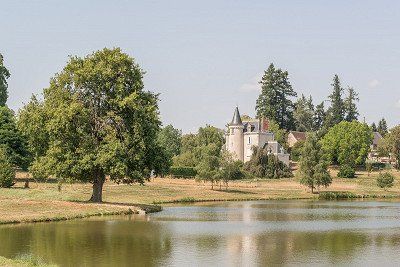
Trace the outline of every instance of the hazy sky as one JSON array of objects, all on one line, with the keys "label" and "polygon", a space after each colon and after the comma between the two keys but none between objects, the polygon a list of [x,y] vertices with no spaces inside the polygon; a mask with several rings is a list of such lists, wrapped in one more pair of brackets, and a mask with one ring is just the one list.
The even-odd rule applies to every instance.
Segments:
[{"label": "hazy sky", "polygon": [[160,108],[163,124],[172,124],[186,132],[195,132],[199,126],[207,124],[223,127],[231,119],[235,105],[239,106],[241,113],[254,115],[255,102],[259,93],[257,82],[271,61],[278,67],[288,70],[291,83],[298,93],[311,94],[316,102],[324,100],[331,91],[330,83],[335,72],[339,75],[344,86],[351,85],[359,92],[361,118],[365,116],[367,122],[378,121],[383,115],[391,126],[400,123],[400,91],[399,87],[400,67],[400,1],[203,1],[6,1],[2,0],[0,6],[0,50],[12,75],[9,81],[9,106],[16,110],[29,100],[31,95],[39,93],[48,85],[50,77],[61,70],[68,60],[68,55],[83,56],[93,51],[107,47],[121,47],[123,51],[133,56],[146,72],[145,79],[145,89],[160,93]]}]

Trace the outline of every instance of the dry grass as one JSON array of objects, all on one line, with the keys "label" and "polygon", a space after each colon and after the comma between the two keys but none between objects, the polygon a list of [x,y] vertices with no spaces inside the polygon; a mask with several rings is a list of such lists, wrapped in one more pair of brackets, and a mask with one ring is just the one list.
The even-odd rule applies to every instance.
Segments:
[{"label": "dry grass", "polygon": [[[30,183],[30,189],[24,189],[22,179],[12,189],[0,189],[0,223],[56,220],[105,214],[122,213],[128,210],[127,204],[131,209],[144,208],[138,204],[164,203],[191,200],[201,201],[218,200],[280,199],[316,198],[307,189],[299,184],[297,177],[290,179],[268,180],[250,180],[231,182],[227,191],[223,186],[221,191],[217,185],[212,191],[210,184],[199,183],[193,180],[162,178],[157,178],[147,183],[143,186],[137,184],[133,185],[118,185],[108,181],[105,185],[103,193],[105,204],[98,204],[86,203],[91,194],[91,186],[87,184],[64,184],[60,193],[56,183]],[[370,176],[365,172],[358,172],[356,179],[346,179],[334,178],[332,185],[328,188],[320,190],[337,191],[348,191],[359,195],[379,197],[400,197],[400,172],[393,170],[391,171],[396,177],[395,186],[387,191],[382,190],[376,186],[376,178],[379,173],[374,171]],[[335,170],[332,170],[332,175],[335,175]]]}]

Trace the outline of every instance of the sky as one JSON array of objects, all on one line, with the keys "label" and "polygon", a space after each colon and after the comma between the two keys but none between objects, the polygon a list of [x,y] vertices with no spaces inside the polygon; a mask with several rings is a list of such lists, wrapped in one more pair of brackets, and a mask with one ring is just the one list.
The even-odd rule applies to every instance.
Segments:
[{"label": "sky", "polygon": [[289,79],[294,89],[300,94],[311,95],[317,104],[326,99],[330,92],[333,75],[338,74],[344,87],[353,86],[359,94],[360,119],[371,123],[385,117],[390,127],[400,123],[400,91],[399,87],[400,67],[400,1],[252,1],[99,1],[21,1],[2,0],[0,7],[0,52],[4,57],[6,67],[10,70],[8,105],[16,111],[29,101],[32,94],[40,94],[49,84],[49,79],[66,65],[69,55],[84,56],[105,47],[119,47],[134,58],[146,73],[144,79],[146,89],[160,94],[160,114],[164,125],[171,124],[185,133],[197,131],[198,127],[208,124],[222,128],[231,120],[236,104],[242,113],[254,116],[256,100],[260,92],[259,80],[270,63],[289,72]]}]

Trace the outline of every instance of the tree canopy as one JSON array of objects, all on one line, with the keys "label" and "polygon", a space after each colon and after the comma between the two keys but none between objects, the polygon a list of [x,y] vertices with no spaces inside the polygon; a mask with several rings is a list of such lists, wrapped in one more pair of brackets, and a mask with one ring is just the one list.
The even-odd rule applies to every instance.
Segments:
[{"label": "tree canopy", "polygon": [[347,164],[353,167],[357,164],[363,164],[369,152],[373,137],[371,129],[367,124],[354,121],[350,122],[344,121],[331,128],[321,141],[323,149],[328,153],[329,158],[332,163],[337,163],[341,165]]},{"label": "tree canopy", "polygon": [[[91,201],[102,202],[102,188],[107,174],[113,182],[122,183],[144,182],[157,167],[157,136],[160,126],[157,95],[144,90],[142,78],[144,73],[132,57],[122,52],[119,48],[111,49],[104,48],[83,58],[77,57],[71,57],[65,68],[51,79],[50,86],[43,91],[44,101],[33,100],[20,112],[21,122],[21,127],[28,139],[30,147],[35,153],[35,159],[31,169],[46,175],[54,175],[61,179],[68,179],[93,183],[93,191]],[[44,149],[37,147],[45,143]],[[33,115],[34,120],[28,119]],[[32,134],[38,134],[38,138]]]},{"label": "tree canopy", "polygon": [[287,130],[291,130],[295,128],[293,113],[295,107],[291,98],[297,96],[297,94],[293,89],[289,81],[288,72],[277,68],[271,63],[265,72],[260,82],[261,86],[261,92],[256,102],[256,110],[258,118],[264,117],[274,121],[279,124],[279,128]]}]

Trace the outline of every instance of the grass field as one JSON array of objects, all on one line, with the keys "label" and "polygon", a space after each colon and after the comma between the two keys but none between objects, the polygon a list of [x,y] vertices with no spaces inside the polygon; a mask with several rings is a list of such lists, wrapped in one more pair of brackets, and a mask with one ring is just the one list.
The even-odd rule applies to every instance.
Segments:
[{"label": "grass field", "polygon": [[[131,185],[118,185],[107,181],[104,187],[104,204],[95,204],[85,202],[91,197],[91,184],[64,184],[59,192],[56,183],[37,183],[31,182],[29,190],[23,188],[23,180],[19,180],[12,189],[0,189],[0,223],[25,222],[60,220],[99,215],[118,214],[128,212],[129,208],[133,213],[145,209],[151,210],[152,206],[147,204],[176,202],[238,200],[273,199],[285,199],[318,198],[317,194],[311,194],[308,189],[300,185],[297,177],[289,179],[269,180],[250,180],[231,182],[227,191],[224,187],[215,186],[212,191],[210,184],[200,183],[192,179],[155,178],[143,186],[137,184]],[[392,170],[396,178],[394,187],[386,191],[376,186],[376,178],[379,172],[373,172],[370,176],[365,172],[358,172],[356,179],[344,179],[334,178],[332,185],[328,188],[320,190],[351,192],[358,195],[374,197],[400,197],[400,172]],[[332,175],[336,176],[336,171],[332,170]],[[27,174],[20,174],[20,178]]]}]

